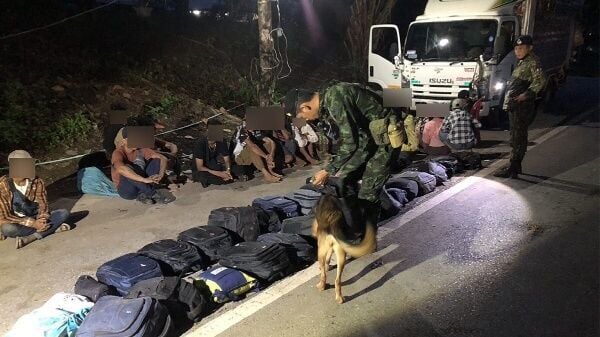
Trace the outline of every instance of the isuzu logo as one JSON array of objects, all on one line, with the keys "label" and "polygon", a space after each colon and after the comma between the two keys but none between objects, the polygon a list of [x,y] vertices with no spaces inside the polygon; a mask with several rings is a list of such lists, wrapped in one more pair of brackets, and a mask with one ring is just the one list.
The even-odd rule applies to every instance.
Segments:
[{"label": "isuzu logo", "polygon": [[437,67],[439,68],[434,68],[434,73],[435,71],[438,75],[442,70],[443,72],[443,68],[441,68]]},{"label": "isuzu logo", "polygon": [[429,82],[432,84],[453,84],[453,80],[451,79],[445,79],[431,78]]}]

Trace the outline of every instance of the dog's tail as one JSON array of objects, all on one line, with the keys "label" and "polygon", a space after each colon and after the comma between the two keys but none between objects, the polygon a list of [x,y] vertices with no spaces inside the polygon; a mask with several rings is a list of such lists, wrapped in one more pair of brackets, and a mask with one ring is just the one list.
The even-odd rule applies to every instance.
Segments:
[{"label": "dog's tail", "polygon": [[339,243],[346,252],[352,257],[357,258],[373,252],[376,248],[376,234],[375,227],[371,224],[367,222],[365,234],[361,242],[357,245],[353,245],[345,242],[339,241]]}]

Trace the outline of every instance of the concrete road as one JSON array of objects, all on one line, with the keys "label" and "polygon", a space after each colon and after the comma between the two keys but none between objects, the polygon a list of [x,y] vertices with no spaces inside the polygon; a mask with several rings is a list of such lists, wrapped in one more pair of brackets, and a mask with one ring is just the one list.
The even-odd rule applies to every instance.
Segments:
[{"label": "concrete road", "polygon": [[[489,176],[503,161],[486,161],[487,168],[474,175],[456,178],[444,188],[413,203],[403,214],[380,227],[379,252],[349,263],[344,274],[344,293],[348,303],[337,305],[332,288],[320,293],[315,289],[317,269],[312,266],[240,302],[227,305],[198,324],[188,336],[307,336],[598,336],[598,300],[599,148],[597,122],[598,110],[594,108],[591,121],[556,127],[565,116],[539,115],[530,133],[532,147],[524,163],[525,176],[520,180],[502,180]],[[74,231],[54,235],[18,251],[14,250],[14,240],[0,241],[0,316],[0,333],[4,333],[19,316],[36,308],[58,291],[69,291],[80,274],[93,274],[100,264],[119,255],[136,250],[154,240],[174,237],[182,230],[205,223],[210,210],[218,207],[246,205],[255,197],[285,193],[299,186],[312,171],[293,172],[284,184],[266,185],[254,182],[204,190],[196,184],[184,185],[173,205],[148,207],[125,201],[88,196],[59,199],[54,205],[89,213]],[[597,90],[598,81],[579,80],[570,82],[569,95],[558,98],[572,100],[572,115],[578,115],[598,105],[596,100],[589,104],[571,95]],[[507,151],[507,132],[485,132],[488,143],[482,151],[494,158]]]}]

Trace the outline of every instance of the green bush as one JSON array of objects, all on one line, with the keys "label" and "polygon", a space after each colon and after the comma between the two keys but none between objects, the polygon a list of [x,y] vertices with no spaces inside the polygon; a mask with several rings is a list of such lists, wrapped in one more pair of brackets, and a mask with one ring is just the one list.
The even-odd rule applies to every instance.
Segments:
[{"label": "green bush", "polygon": [[173,109],[181,102],[181,98],[171,94],[166,94],[168,95],[163,96],[158,104],[154,106],[147,105],[148,111],[153,117],[160,119],[164,119],[168,117]]}]

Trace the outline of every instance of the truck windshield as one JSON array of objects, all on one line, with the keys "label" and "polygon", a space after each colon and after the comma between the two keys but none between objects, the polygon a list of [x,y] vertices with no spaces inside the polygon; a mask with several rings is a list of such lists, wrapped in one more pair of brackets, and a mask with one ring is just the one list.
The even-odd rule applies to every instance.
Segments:
[{"label": "truck windshield", "polygon": [[463,21],[437,22],[415,23],[410,26],[406,42],[405,57],[410,60],[415,61],[427,60],[429,59],[439,61],[462,61],[473,60],[477,58],[481,55],[484,55],[484,60],[489,60],[494,54],[493,48],[497,33],[498,22],[494,20],[465,20]]}]

